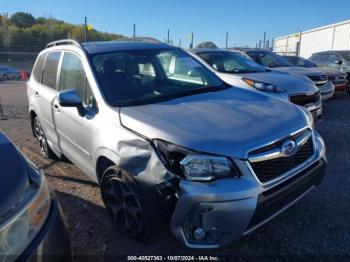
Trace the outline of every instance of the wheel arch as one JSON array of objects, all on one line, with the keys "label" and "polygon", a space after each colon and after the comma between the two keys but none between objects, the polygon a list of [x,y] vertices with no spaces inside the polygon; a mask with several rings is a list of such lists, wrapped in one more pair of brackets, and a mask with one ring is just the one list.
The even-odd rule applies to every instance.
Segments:
[{"label": "wheel arch", "polygon": [[99,149],[97,154],[95,168],[96,176],[98,183],[101,183],[102,177],[104,173],[105,170],[109,167],[113,165],[118,165],[119,161],[120,161],[120,157],[116,154],[108,149],[104,148],[103,149]]},{"label": "wheel arch", "polygon": [[30,120],[32,133],[34,137],[34,131],[33,122],[35,117],[37,117],[37,114],[36,113],[32,108],[29,113]]}]

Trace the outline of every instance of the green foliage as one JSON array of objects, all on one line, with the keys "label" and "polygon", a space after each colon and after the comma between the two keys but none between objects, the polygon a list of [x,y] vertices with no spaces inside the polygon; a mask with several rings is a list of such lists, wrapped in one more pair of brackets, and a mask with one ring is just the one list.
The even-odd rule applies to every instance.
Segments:
[{"label": "green foliage", "polygon": [[36,22],[35,18],[30,14],[28,13],[21,12],[17,12],[12,15],[10,19],[11,23],[16,26],[22,28],[30,27],[34,25]]},{"label": "green foliage", "polygon": [[[84,25],[75,25],[67,23],[63,21],[52,18],[39,17],[35,19],[31,14],[23,13],[15,13],[9,18],[7,14],[0,15],[0,50],[28,52],[38,52],[44,48],[48,42],[68,38],[75,39],[81,42],[84,41]],[[125,37],[123,35],[101,32],[94,30],[87,31],[87,41],[101,41],[112,40]]]}]

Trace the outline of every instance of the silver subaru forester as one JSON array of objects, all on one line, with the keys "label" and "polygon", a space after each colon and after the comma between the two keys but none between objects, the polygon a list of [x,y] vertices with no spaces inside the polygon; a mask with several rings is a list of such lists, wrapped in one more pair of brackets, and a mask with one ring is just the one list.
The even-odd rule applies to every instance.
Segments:
[{"label": "silver subaru forester", "polygon": [[70,160],[100,185],[102,198],[117,229],[124,234],[138,241],[146,241],[170,219],[171,231],[179,241],[192,248],[215,248],[229,243],[254,230],[296,202],[321,182],[327,165],[324,142],[314,127],[312,117],[307,110],[287,102],[253,91],[231,86],[223,82],[212,72],[181,49],[163,44],[138,41],[116,41],[79,44],[72,40],[61,40],[49,44],[38,56],[28,86],[29,109],[33,132],[38,140],[43,154],[47,157],[66,157]]}]

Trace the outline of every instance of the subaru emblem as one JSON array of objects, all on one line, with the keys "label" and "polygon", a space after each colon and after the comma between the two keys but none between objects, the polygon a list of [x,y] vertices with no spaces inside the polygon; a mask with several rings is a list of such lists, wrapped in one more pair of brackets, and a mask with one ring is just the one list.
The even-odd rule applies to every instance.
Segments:
[{"label": "subaru emblem", "polygon": [[284,156],[288,157],[294,155],[296,152],[298,148],[296,142],[293,140],[289,139],[285,141],[284,141],[281,147],[281,152]]}]

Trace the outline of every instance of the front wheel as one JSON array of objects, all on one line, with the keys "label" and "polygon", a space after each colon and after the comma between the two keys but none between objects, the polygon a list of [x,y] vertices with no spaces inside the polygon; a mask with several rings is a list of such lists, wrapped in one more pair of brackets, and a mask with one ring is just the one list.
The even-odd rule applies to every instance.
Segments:
[{"label": "front wheel", "polygon": [[41,125],[39,120],[37,116],[33,119],[33,128],[34,134],[39,144],[41,151],[42,155],[46,158],[53,159],[55,158],[55,155],[49,146],[44,132]]},{"label": "front wheel", "polygon": [[156,232],[161,223],[158,223],[160,218],[157,215],[157,201],[152,197],[152,193],[141,189],[141,187],[131,175],[115,166],[111,166],[104,173],[101,184],[101,192],[103,201],[118,231],[127,236],[137,241],[144,242],[150,239],[152,235]]}]

